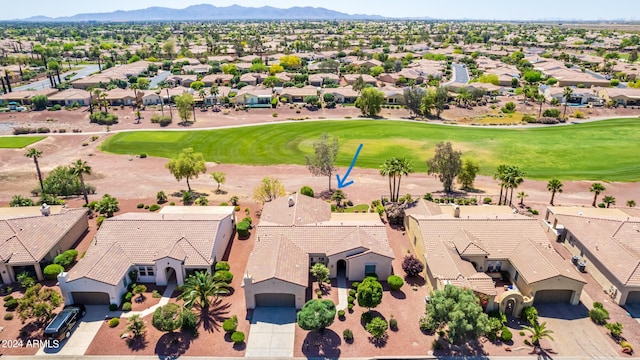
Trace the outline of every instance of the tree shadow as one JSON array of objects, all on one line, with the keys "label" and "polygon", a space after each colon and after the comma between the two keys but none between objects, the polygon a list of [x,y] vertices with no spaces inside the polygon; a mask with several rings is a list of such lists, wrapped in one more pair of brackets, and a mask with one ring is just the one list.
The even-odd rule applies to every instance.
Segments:
[{"label": "tree shadow", "polygon": [[[371,314],[371,319],[376,318],[374,317],[379,317],[386,321],[387,319],[379,312],[375,310],[369,310],[370,316]],[[361,317],[360,322],[363,328],[366,328],[366,324],[367,324],[364,320],[362,316]],[[366,312],[362,314],[366,314]]]},{"label": "tree shadow", "polygon": [[202,325],[204,330],[208,332],[212,332],[220,329],[221,325],[224,320],[228,319],[229,309],[232,305],[229,303],[225,303],[223,304],[221,299],[218,299],[211,304],[208,308],[200,308],[200,318],[197,325]]},{"label": "tree shadow", "polygon": [[246,348],[246,342],[241,342],[243,343],[234,343],[233,348],[234,350],[239,351],[244,351]]},{"label": "tree shadow", "polygon": [[377,348],[384,348],[386,345],[388,341],[388,334],[385,333],[384,336],[378,339],[375,338],[371,336],[368,338],[371,343]]},{"label": "tree shadow", "polygon": [[389,293],[396,299],[406,299],[407,296],[406,295],[403,290],[393,290]]},{"label": "tree shadow", "polygon": [[413,287],[413,286],[420,287],[424,286],[426,284],[426,280],[420,275],[415,276],[405,275],[404,280],[406,284]]},{"label": "tree shadow", "polygon": [[189,348],[192,341],[193,340],[191,336],[185,333],[181,332],[179,333],[173,332],[162,335],[158,341],[157,341],[154,353],[160,357],[178,357],[184,354]]},{"label": "tree shadow", "polygon": [[312,331],[308,333],[304,341],[303,340],[302,351],[303,355],[308,358],[339,358],[341,353],[340,347],[342,340],[340,336],[334,331],[330,329],[326,329],[323,331]]},{"label": "tree shadow", "polygon": [[143,336],[133,337],[135,338],[130,338],[126,340],[128,346],[131,350],[135,352],[140,351],[145,349],[149,343],[149,342],[144,335]]},{"label": "tree shadow", "polygon": [[447,356],[449,357],[454,356],[458,356],[467,357],[472,356],[479,360],[489,359],[488,356],[489,354],[483,349],[482,345],[479,341],[475,340],[470,340],[460,344],[450,344],[441,338],[437,340],[443,348],[435,351],[433,355],[440,356]]}]

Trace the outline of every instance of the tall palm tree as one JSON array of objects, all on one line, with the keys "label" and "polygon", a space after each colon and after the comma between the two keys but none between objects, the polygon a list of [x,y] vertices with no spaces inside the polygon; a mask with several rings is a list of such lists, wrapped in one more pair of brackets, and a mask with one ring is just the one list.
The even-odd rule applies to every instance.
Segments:
[{"label": "tall palm tree", "polygon": [[522,206],[524,205],[523,201],[525,200],[523,199],[527,197],[530,196],[523,191],[522,191],[517,194],[517,198],[521,199],[520,200],[520,205]]},{"label": "tall palm tree", "polygon": [[[393,190],[395,187],[395,175],[393,171],[392,159],[387,159],[383,164],[381,167],[380,171],[379,171],[382,176],[388,176],[389,186],[390,201],[393,201]],[[393,181],[393,186],[392,183],[392,179]]]},{"label": "tall palm tree", "polygon": [[539,103],[539,111],[538,118],[541,118],[542,114],[542,108],[546,101],[546,97],[542,94],[537,94],[536,97],[536,99]]},{"label": "tall palm tree", "polygon": [[552,193],[552,194],[550,202],[550,205],[554,206],[554,199],[556,192],[562,193],[563,191],[562,186],[563,188],[563,184],[560,180],[556,179],[550,179],[548,183],[546,189]]},{"label": "tall palm tree", "polygon": [[503,191],[505,187],[505,176],[507,168],[507,165],[499,165],[495,173],[494,174],[493,178],[500,181],[499,186],[500,184],[500,192],[498,205],[502,205],[502,199]]},{"label": "tall palm tree", "polygon": [[219,296],[229,294],[229,285],[220,278],[219,274],[212,275],[203,271],[198,271],[193,275],[189,276],[184,282],[182,286],[182,292],[177,299],[185,301],[184,306],[190,308],[197,304],[203,309],[207,309],[211,304],[213,298],[218,298]]},{"label": "tall palm tree", "polygon": [[553,341],[553,337],[550,335],[554,332],[546,328],[546,322],[539,323],[536,321],[530,326],[522,326],[523,330],[530,332],[532,336],[531,342],[536,348],[540,346],[540,339],[547,338]]},{"label": "tall palm tree", "polygon": [[596,205],[598,195],[602,192],[606,190],[606,188],[600,183],[593,183],[590,188],[589,191],[594,193],[595,194],[594,197],[592,204],[593,207],[597,206]]},{"label": "tall palm tree", "polygon": [[80,160],[79,158],[76,162],[72,163],[71,168],[73,174],[79,177],[84,198],[86,204],[88,205],[88,198],[86,189],[83,177],[84,174],[91,175],[92,171],[91,167],[86,163],[88,162]]},{"label": "tall palm tree", "polygon": [[573,89],[569,87],[567,87],[563,90],[564,104],[564,108],[563,119],[566,118],[566,112],[569,100],[569,99],[573,93]]},{"label": "tall palm tree", "polygon": [[615,197],[611,196],[604,196],[603,201],[605,204],[606,202],[606,207],[609,208],[611,204],[615,205],[616,201]]},{"label": "tall palm tree", "polygon": [[[510,166],[507,174],[507,179],[508,187],[511,189],[510,194],[509,204],[512,204],[513,193],[516,188],[524,182],[525,173],[516,166]],[[506,195],[505,198],[506,201]]]},{"label": "tall palm tree", "polygon": [[399,198],[401,180],[403,176],[408,176],[409,174],[414,172],[412,163],[405,158],[398,158],[395,163],[395,171],[398,177],[397,186],[395,193],[395,201],[397,202]]},{"label": "tall palm tree", "polygon": [[35,148],[31,148],[27,150],[27,152],[23,155],[28,158],[32,158],[36,167],[37,174],[39,181],[42,193],[44,193],[43,179],[42,178],[41,172],[39,167],[38,158],[42,156],[42,151]]},{"label": "tall palm tree", "polygon": [[394,158],[387,159],[381,167],[380,174],[389,178],[390,201],[393,202],[398,202],[400,187],[402,177],[414,172],[412,163],[405,158],[401,158],[393,157]]}]

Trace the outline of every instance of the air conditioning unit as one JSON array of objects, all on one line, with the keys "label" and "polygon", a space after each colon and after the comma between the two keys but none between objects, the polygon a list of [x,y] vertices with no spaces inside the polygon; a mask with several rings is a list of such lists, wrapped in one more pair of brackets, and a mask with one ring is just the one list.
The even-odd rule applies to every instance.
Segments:
[{"label": "air conditioning unit", "polygon": [[577,269],[581,272],[586,272],[586,263],[582,262],[579,262],[577,265]]}]

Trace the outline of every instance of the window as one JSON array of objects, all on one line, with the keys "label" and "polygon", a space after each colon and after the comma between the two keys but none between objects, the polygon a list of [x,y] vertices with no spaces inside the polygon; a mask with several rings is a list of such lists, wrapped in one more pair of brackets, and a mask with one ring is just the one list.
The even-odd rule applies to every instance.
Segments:
[{"label": "window", "polygon": [[519,273],[517,270],[514,277],[514,281],[515,281],[517,282],[519,278]]},{"label": "window", "polygon": [[154,276],[154,271],[153,267],[147,267],[147,275],[150,276]]},{"label": "window", "polygon": [[138,268],[138,272],[139,276],[147,276],[146,269],[147,268],[143,266],[139,266]]},{"label": "window", "polygon": [[495,271],[501,271],[502,261],[496,261],[495,264]]},{"label": "window", "polygon": [[376,265],[374,264],[367,264],[369,265],[365,265],[365,275],[370,274],[375,274],[376,272]]}]

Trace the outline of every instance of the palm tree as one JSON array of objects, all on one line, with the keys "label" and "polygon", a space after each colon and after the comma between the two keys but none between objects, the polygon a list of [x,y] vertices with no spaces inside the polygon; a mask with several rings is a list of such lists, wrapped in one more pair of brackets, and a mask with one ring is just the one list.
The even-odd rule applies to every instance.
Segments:
[{"label": "palm tree", "polygon": [[[387,159],[383,164],[381,167],[380,171],[379,171],[382,176],[388,176],[389,186],[390,201],[393,201],[393,190],[395,187],[395,175],[393,171],[392,159]],[[393,186],[392,183],[392,178],[393,180]]]},{"label": "palm tree", "polygon": [[592,204],[593,207],[597,206],[596,205],[598,195],[602,192],[606,190],[606,188],[600,183],[593,183],[590,188],[589,191],[594,193],[595,194],[594,197]]},{"label": "palm tree", "polygon": [[404,176],[414,172],[413,168],[412,163],[405,158],[401,158],[393,157],[394,158],[387,159],[380,169],[380,174],[389,177],[390,201],[393,202],[397,202],[399,195],[400,185],[402,176]]},{"label": "palm tree", "polygon": [[522,191],[517,194],[517,198],[520,199],[520,205],[523,206],[524,206],[524,202],[523,204],[524,199],[530,195],[527,194],[523,191]]},{"label": "palm tree", "polygon": [[346,199],[346,195],[344,194],[342,190],[336,190],[332,195],[331,199],[335,201],[336,203],[336,207],[340,207],[341,203],[342,200]]},{"label": "palm tree", "polygon": [[562,186],[563,188],[563,184],[560,180],[556,179],[552,179],[551,181],[550,179],[547,185],[547,190],[551,192],[552,196],[550,201],[550,205],[554,206],[554,199],[556,192],[562,193],[563,191]]},{"label": "palm tree", "polygon": [[[513,192],[524,180],[525,173],[520,170],[517,166],[511,165],[507,167],[505,175],[505,185],[507,189],[511,189],[510,194],[509,203],[511,206],[512,202]],[[505,195],[505,205],[506,203],[506,193]]]},{"label": "palm tree", "polygon": [[554,332],[546,328],[546,322],[540,323],[536,321],[530,326],[522,326],[523,330],[530,332],[532,336],[531,342],[536,348],[540,346],[540,339],[547,338],[553,341],[553,337],[550,335]]},{"label": "palm tree", "polygon": [[636,204],[635,200],[630,199],[629,201],[628,199],[626,203],[628,207],[635,207],[636,205]]},{"label": "palm tree", "polygon": [[83,177],[84,174],[91,175],[92,170],[90,166],[88,166],[86,161],[81,161],[83,160],[79,159],[74,163],[72,163],[71,168],[73,174],[79,177],[81,184],[81,188],[84,196],[85,202],[88,206],[88,198],[86,189]]},{"label": "palm tree", "polygon": [[542,94],[537,94],[536,97],[536,99],[539,103],[539,111],[538,118],[541,118],[542,114],[542,108],[546,101],[546,97]]},{"label": "palm tree", "polygon": [[564,104],[564,108],[563,119],[566,118],[566,112],[569,100],[569,99],[573,93],[573,89],[569,87],[567,87],[563,90]]},{"label": "palm tree", "polygon": [[35,148],[31,148],[23,155],[28,158],[32,158],[36,167],[37,174],[39,181],[42,193],[44,193],[44,189],[42,177],[41,172],[39,167],[38,158],[42,156],[42,151]]},{"label": "palm tree", "polygon": [[507,165],[499,165],[495,173],[494,174],[493,178],[497,180],[500,180],[500,190],[499,201],[498,205],[502,205],[502,199],[503,191],[505,187],[505,175],[507,167]]},{"label": "palm tree", "polygon": [[405,158],[398,158],[395,164],[395,171],[398,177],[397,186],[395,193],[395,202],[397,202],[399,197],[401,180],[402,176],[408,176],[408,174],[414,172],[413,168],[412,163]]},{"label": "palm tree", "polygon": [[181,287],[183,292],[176,299],[185,301],[184,306],[190,308],[197,304],[203,309],[207,309],[212,302],[212,298],[218,298],[219,296],[229,294],[229,285],[225,282],[221,280],[219,274],[212,275],[204,271],[198,271],[186,279]]},{"label": "palm tree", "polygon": [[604,196],[603,201],[603,202],[607,204],[606,207],[609,208],[611,204],[615,205],[616,201],[615,197],[611,196]]}]

